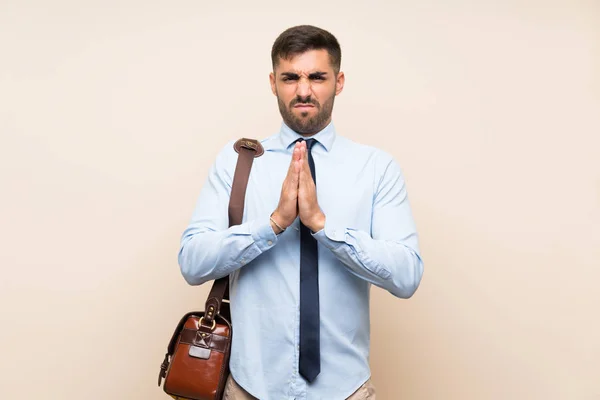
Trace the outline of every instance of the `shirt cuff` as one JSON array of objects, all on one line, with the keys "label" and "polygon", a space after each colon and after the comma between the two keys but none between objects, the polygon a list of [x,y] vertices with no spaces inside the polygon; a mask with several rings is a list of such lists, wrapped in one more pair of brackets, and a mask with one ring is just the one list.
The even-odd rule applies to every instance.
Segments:
[{"label": "shirt cuff", "polygon": [[255,244],[262,252],[269,249],[275,245],[277,241],[277,236],[273,230],[271,225],[269,216],[257,219],[252,222],[250,226],[250,231]]},{"label": "shirt cuff", "polygon": [[335,226],[331,224],[326,221],[324,228],[312,234],[315,239],[326,247],[332,250],[341,246],[346,242],[346,229]]}]

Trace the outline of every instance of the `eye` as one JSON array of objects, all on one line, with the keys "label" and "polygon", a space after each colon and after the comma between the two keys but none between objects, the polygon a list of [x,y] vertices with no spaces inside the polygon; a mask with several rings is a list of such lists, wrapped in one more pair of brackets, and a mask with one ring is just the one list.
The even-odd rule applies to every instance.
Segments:
[{"label": "eye", "polygon": [[319,73],[314,73],[316,74],[311,74],[309,77],[311,81],[320,82],[322,82],[326,80],[327,79],[325,74]]}]

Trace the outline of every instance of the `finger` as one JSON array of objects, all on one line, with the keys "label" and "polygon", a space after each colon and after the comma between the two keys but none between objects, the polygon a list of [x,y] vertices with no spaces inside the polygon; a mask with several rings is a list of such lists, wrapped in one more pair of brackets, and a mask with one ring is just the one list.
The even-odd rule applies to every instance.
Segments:
[{"label": "finger", "polygon": [[298,158],[299,160],[300,156],[300,148],[299,146],[295,149],[294,158],[290,167],[290,170],[288,174],[288,180],[291,192],[297,189],[299,184],[300,176],[299,178],[300,171]]},{"label": "finger", "polygon": [[306,154],[306,149],[305,145],[301,145],[303,146],[300,149],[300,156],[298,162],[300,168],[299,169],[299,173],[301,177],[305,172],[306,162],[305,152]]},{"label": "finger", "polygon": [[302,183],[302,160],[300,159],[295,162],[295,168],[296,174],[298,181],[298,185],[301,185]]},{"label": "finger", "polygon": [[301,151],[302,147],[298,142],[294,147],[294,152],[293,159],[296,160],[300,159],[301,155]]},{"label": "finger", "polygon": [[302,142],[304,143],[304,151],[303,155],[306,161],[308,162],[308,151],[307,147],[306,142]]},{"label": "finger", "polygon": [[302,162],[300,159],[295,162],[295,171],[296,177],[299,181],[301,173],[302,169]]},{"label": "finger", "polygon": [[286,179],[291,177],[293,175],[295,166],[294,167],[295,162],[300,156],[300,151],[298,146],[294,146],[293,152],[291,160]]},{"label": "finger", "polygon": [[310,169],[309,161],[308,158],[308,154],[309,150],[307,148],[305,143],[304,149],[306,149],[302,155],[303,157],[303,166],[304,172],[306,175],[306,179],[308,180],[312,179],[312,175]]},{"label": "finger", "polygon": [[299,152],[297,153],[297,157],[294,159],[299,160],[301,155],[302,142],[297,142],[295,146],[297,149],[298,147]]},{"label": "finger", "polygon": [[308,158],[308,154],[309,150],[306,148],[306,144],[304,148],[305,149],[303,155],[302,153],[303,159],[303,169],[305,174],[307,174],[306,178],[310,178],[312,177],[310,169],[309,159]]}]

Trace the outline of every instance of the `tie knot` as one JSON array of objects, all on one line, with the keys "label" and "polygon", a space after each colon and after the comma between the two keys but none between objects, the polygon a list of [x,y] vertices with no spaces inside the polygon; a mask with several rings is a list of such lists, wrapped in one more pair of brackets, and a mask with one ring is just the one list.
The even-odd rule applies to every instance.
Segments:
[{"label": "tie knot", "polygon": [[304,141],[306,142],[307,148],[310,151],[313,146],[317,141],[317,140],[312,138],[308,139],[305,139],[301,138],[297,140],[300,141],[298,142]]}]

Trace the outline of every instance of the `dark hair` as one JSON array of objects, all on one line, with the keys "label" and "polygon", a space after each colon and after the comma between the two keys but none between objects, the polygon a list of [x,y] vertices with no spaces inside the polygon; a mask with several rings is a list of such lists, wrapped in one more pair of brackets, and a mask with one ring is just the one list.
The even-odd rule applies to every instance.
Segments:
[{"label": "dark hair", "polygon": [[334,35],[327,31],[317,27],[309,25],[300,25],[289,28],[280,34],[273,44],[271,54],[273,69],[278,65],[280,58],[285,60],[310,50],[319,50],[326,49],[329,55],[330,61],[336,74],[339,72],[341,63],[341,50],[338,42]]}]

